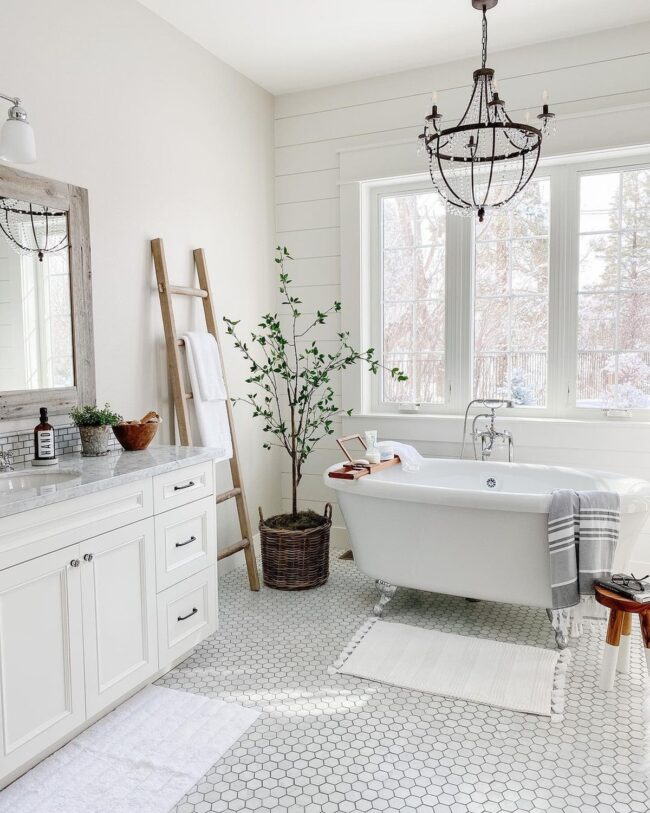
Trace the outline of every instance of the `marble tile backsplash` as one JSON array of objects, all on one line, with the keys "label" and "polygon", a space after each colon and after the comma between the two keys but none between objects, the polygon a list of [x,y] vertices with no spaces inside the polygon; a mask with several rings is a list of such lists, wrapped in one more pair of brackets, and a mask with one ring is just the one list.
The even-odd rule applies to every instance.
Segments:
[{"label": "marble tile backsplash", "polygon": [[[0,433],[0,451],[12,451],[15,464],[28,463],[34,458],[34,436],[33,431],[19,431]],[[82,451],[78,429],[75,425],[55,427],[55,445],[57,457]],[[120,444],[109,429],[109,450],[120,449]]]}]

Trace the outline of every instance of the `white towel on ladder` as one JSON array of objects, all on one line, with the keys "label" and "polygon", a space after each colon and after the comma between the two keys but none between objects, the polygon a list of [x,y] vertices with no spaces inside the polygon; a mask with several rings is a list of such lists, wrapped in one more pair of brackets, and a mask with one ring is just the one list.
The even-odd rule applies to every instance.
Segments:
[{"label": "white towel on ladder", "polygon": [[227,393],[222,371],[218,347],[214,336],[207,332],[190,332],[183,336],[185,344],[188,371],[193,397],[188,403],[193,414],[201,445],[206,447],[223,448],[227,457],[232,457],[232,443],[227,408]]}]

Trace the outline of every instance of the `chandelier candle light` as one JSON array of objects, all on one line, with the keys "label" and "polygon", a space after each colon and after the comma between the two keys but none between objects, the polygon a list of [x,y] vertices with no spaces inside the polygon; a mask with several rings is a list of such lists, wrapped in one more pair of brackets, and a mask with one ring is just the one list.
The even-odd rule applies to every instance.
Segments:
[{"label": "chandelier candle light", "polygon": [[499,0],[471,0],[473,7],[482,12],[482,66],[473,73],[473,88],[467,109],[455,127],[443,128],[435,94],[431,112],[426,118],[423,132],[419,136],[429,157],[429,170],[434,187],[446,201],[450,211],[464,216],[477,212],[479,221],[483,222],[486,211],[504,207],[511,203],[533,176],[539,160],[543,134],[548,134],[552,131],[555,115],[549,111],[548,92],[544,93],[542,112],[537,117],[540,127],[525,123],[515,123],[506,112],[504,102],[500,97],[493,69],[486,67],[487,55],[487,11],[495,7]]}]

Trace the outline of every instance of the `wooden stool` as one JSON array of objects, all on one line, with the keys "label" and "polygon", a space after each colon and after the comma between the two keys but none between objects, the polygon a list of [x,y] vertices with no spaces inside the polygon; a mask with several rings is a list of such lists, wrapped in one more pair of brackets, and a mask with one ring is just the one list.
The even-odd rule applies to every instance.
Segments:
[{"label": "wooden stool", "polygon": [[596,601],[610,610],[607,632],[600,677],[600,688],[606,692],[612,689],[616,672],[625,673],[629,672],[630,643],[632,628],[632,615],[636,613],[639,617],[648,670],[650,675],[650,602],[646,603],[637,602],[599,586],[595,586]]}]

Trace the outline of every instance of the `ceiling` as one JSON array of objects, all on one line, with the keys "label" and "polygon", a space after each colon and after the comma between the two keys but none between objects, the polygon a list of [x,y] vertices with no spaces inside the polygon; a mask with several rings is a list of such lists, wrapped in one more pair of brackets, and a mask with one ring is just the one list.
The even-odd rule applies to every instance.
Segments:
[{"label": "ceiling", "polygon": [[[139,1],[231,66],[274,94],[278,94],[345,82],[454,60],[480,54],[480,17],[468,0],[318,0],[155,0]],[[490,49],[498,50],[638,23],[650,20],[650,0],[502,0],[494,11],[488,13]]]}]

